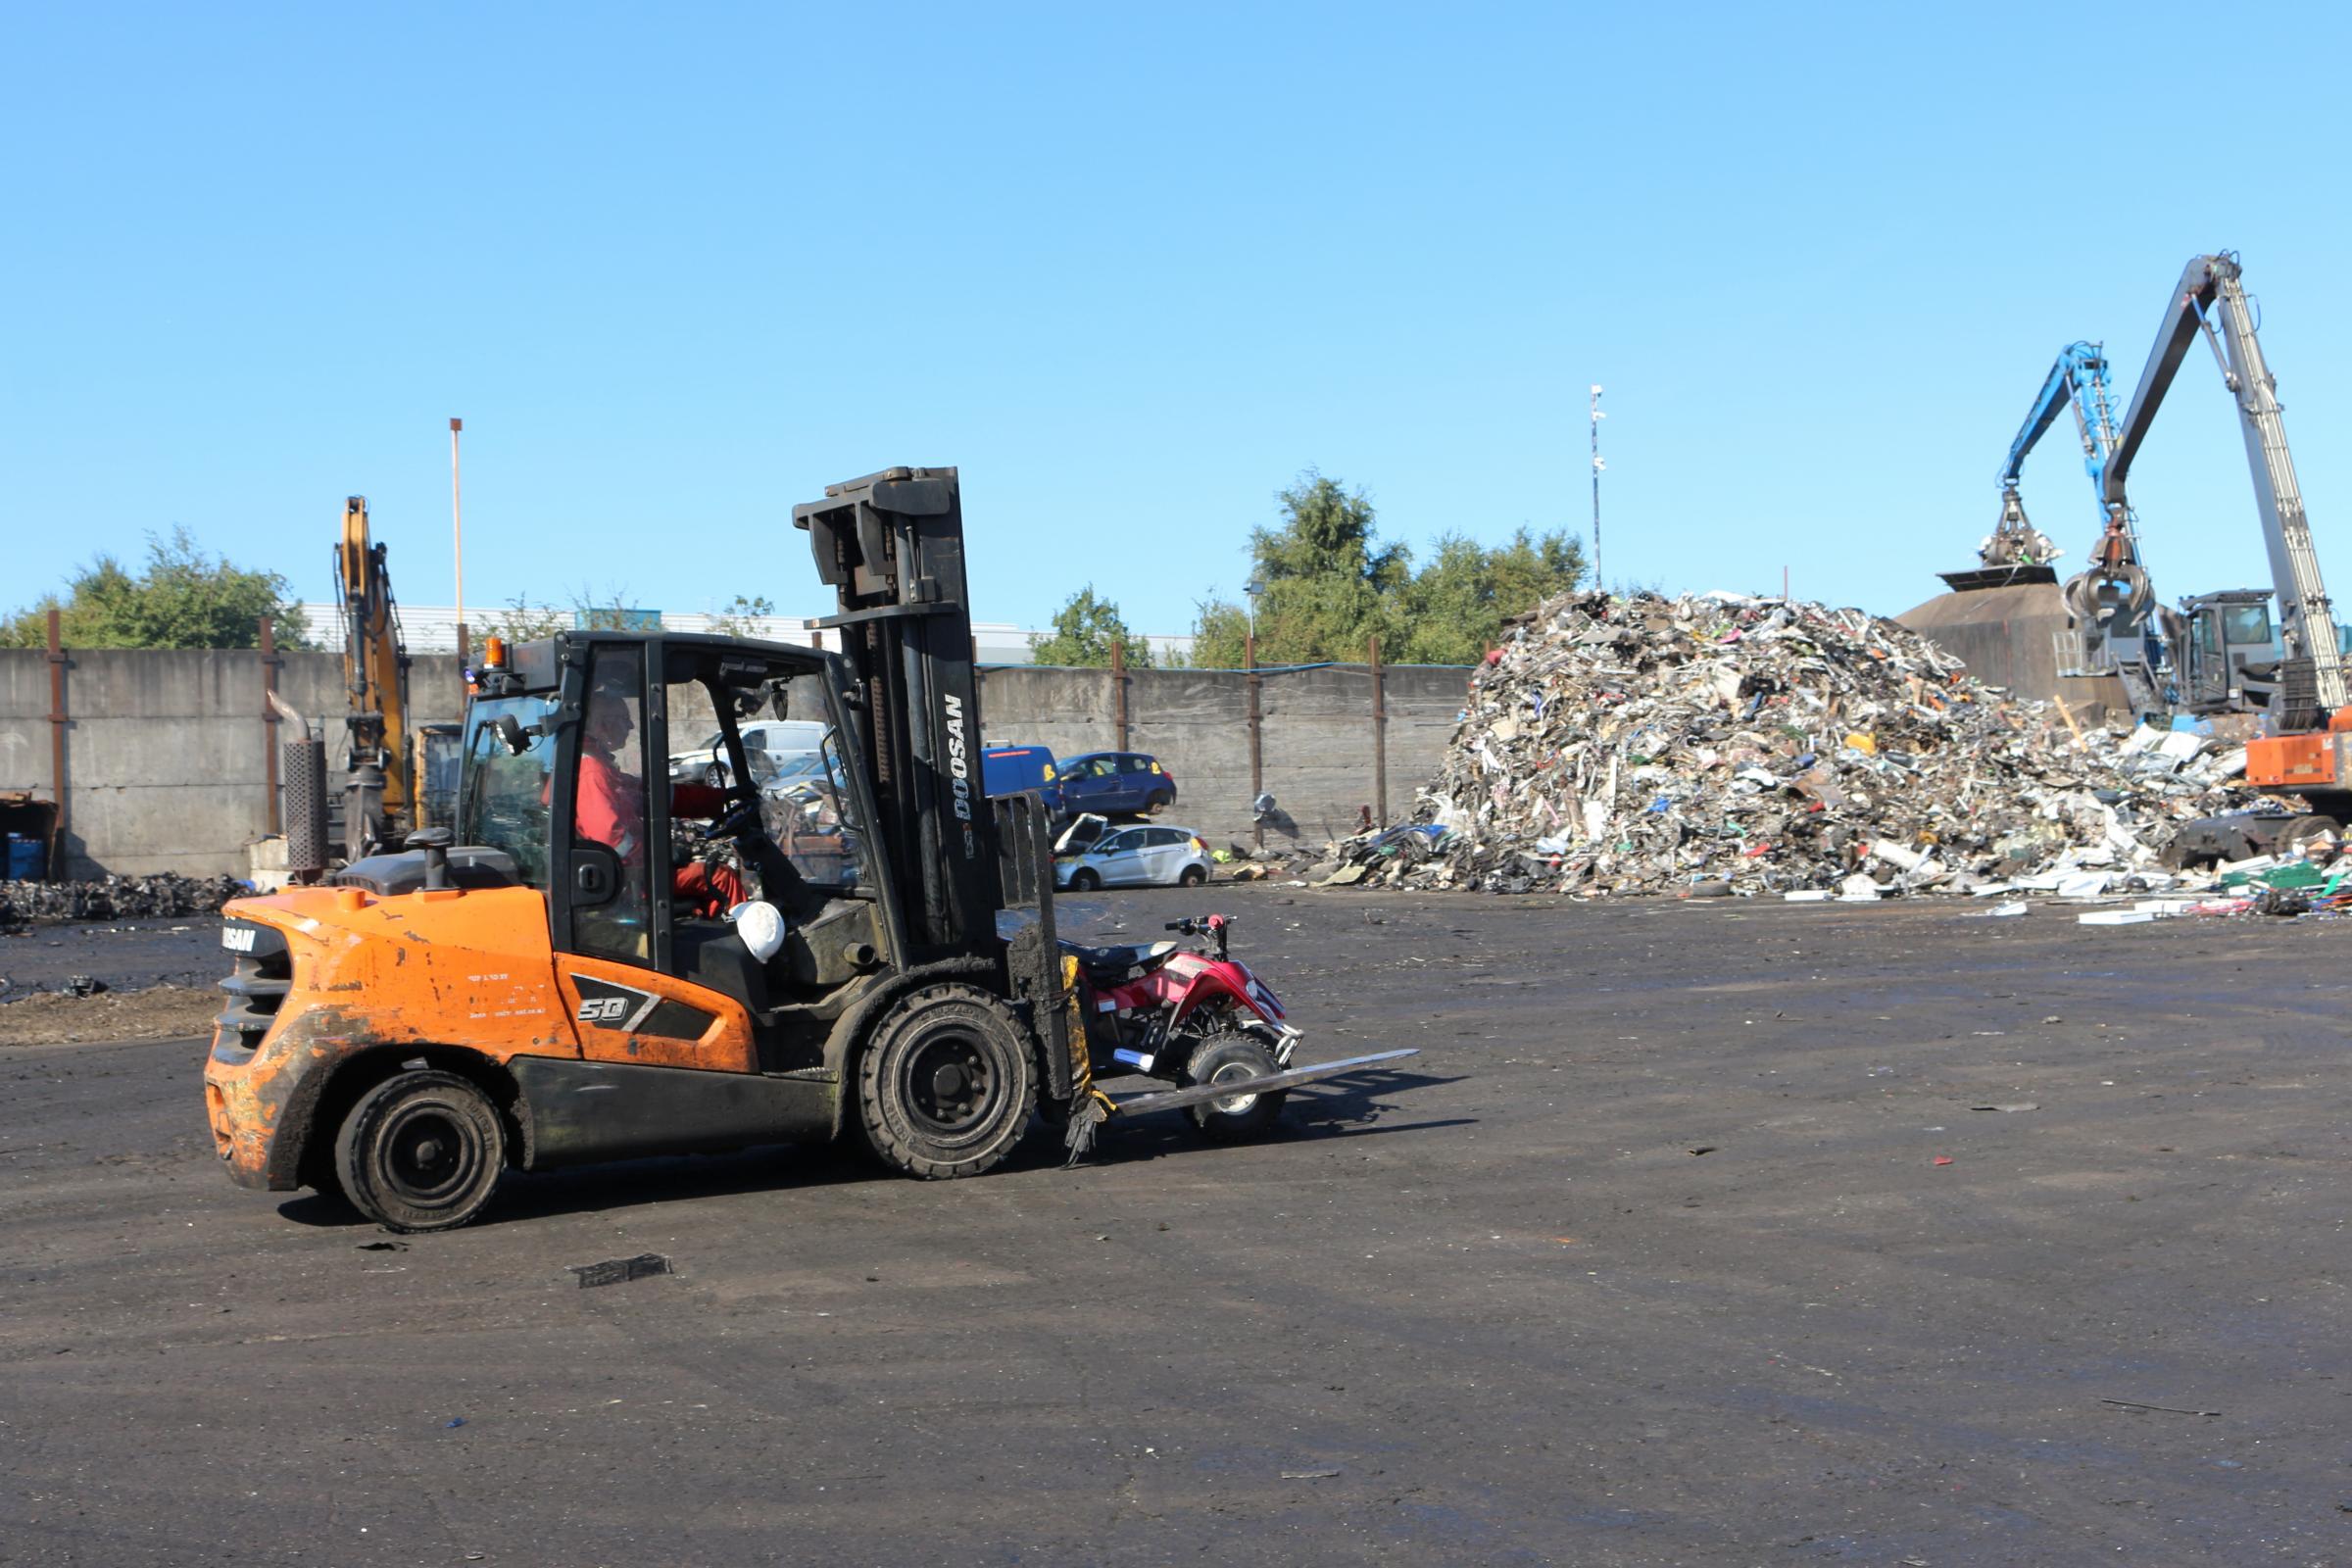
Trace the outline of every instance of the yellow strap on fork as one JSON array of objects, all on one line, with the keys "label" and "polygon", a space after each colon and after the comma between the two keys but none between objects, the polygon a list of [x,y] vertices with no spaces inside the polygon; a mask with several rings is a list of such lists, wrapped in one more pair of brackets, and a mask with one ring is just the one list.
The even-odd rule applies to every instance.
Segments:
[{"label": "yellow strap on fork", "polygon": [[1092,1147],[1098,1126],[1116,1112],[1117,1105],[1093,1083],[1091,1050],[1081,997],[1078,959],[1065,955],[1061,960],[1068,1037],[1072,1054],[1070,1106],[1066,1139],[1069,1165],[1075,1165]]}]

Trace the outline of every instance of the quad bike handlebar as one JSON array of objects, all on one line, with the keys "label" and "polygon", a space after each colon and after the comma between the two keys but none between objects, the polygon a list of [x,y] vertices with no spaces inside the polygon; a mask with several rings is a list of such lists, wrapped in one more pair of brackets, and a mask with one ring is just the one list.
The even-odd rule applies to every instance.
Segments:
[{"label": "quad bike handlebar", "polygon": [[1208,935],[1214,938],[1217,956],[1221,958],[1228,956],[1229,930],[1235,920],[1231,915],[1213,914],[1185,918],[1165,923],[1163,929],[1188,936]]}]

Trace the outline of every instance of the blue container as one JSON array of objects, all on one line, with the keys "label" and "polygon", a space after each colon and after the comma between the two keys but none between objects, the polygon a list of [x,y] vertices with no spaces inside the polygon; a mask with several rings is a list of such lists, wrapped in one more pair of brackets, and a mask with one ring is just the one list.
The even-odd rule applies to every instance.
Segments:
[{"label": "blue container", "polygon": [[8,880],[40,880],[45,872],[46,845],[41,838],[10,832],[6,837],[6,862],[5,875]]}]

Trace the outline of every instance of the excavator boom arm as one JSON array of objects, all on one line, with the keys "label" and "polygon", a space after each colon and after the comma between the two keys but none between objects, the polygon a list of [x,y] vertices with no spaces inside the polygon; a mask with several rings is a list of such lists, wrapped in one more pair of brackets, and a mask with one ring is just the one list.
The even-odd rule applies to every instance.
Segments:
[{"label": "excavator boom arm", "polygon": [[[364,815],[380,810],[388,822],[411,820],[411,767],[408,716],[409,659],[404,648],[383,547],[371,541],[366,497],[347,498],[341,538],[336,550],[336,574],[343,634],[343,663],[352,750],[364,764],[363,799],[355,804]],[[365,849],[347,821],[347,847],[356,855]],[[373,754],[382,754],[380,778],[374,773]]]},{"label": "excavator boom arm", "polygon": [[2004,494],[2016,489],[2024,462],[2050,427],[2061,409],[2072,406],[2083,448],[2085,467],[2096,486],[2100,480],[2114,437],[2103,344],[2078,341],[2063,348],[2010,448],[1997,479]]},{"label": "excavator boom arm", "polygon": [[2283,429],[2282,413],[2261,348],[2236,255],[2225,252],[2194,257],[2184,270],[2122,423],[2101,481],[2102,497],[2111,512],[2126,507],[2129,469],[2195,336],[2215,338],[2227,384],[2236,400],[2277,597],[2284,658],[2282,694],[2295,728],[2310,725],[2314,707],[2324,716],[2351,703],[2330,603],[2322,574]]}]

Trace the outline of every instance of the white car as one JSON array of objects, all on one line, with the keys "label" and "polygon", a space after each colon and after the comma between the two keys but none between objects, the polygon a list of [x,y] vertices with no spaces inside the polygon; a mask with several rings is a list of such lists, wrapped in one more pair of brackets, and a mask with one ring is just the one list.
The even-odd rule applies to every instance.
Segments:
[{"label": "white car", "polygon": [[[740,725],[746,755],[756,780],[763,780],[794,757],[819,752],[831,727],[818,720],[757,720]],[[723,735],[715,729],[697,748],[670,755],[668,776],[672,782],[694,782],[723,788],[732,783],[732,770],[723,748]]]},{"label": "white car", "polygon": [[1077,818],[1055,844],[1055,886],[1065,891],[1087,891],[1109,886],[1152,885],[1200,886],[1208,880],[1214,863],[1203,836],[1188,828],[1151,824],[1111,829],[1103,817],[1090,813]]}]

